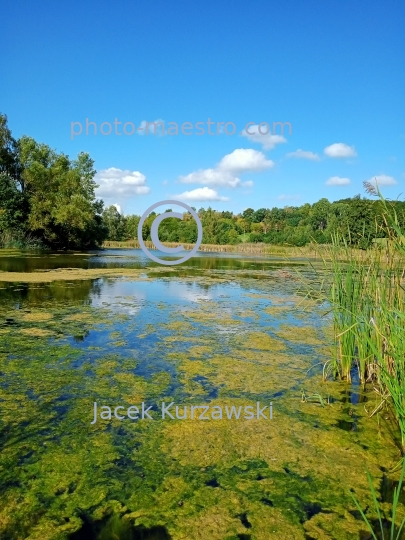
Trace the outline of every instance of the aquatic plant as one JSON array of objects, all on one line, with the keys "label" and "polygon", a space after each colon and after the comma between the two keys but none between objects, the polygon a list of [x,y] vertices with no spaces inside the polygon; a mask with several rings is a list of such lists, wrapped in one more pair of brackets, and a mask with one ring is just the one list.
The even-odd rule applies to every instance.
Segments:
[{"label": "aquatic plant", "polygon": [[376,491],[370,474],[367,470],[367,477],[376,513],[378,517],[375,524],[371,522],[368,518],[351,490],[349,492],[356,506],[368,528],[372,536],[373,540],[400,540],[404,538],[404,534],[401,534],[405,525],[405,516],[398,525],[396,525],[398,508],[400,495],[405,474],[405,458],[403,460],[402,470],[398,484],[394,489],[391,514],[390,520],[385,519],[381,510]]},{"label": "aquatic plant", "polygon": [[320,393],[315,393],[307,395],[303,389],[302,392],[302,402],[315,403],[319,403],[324,408],[326,404],[330,405],[329,395],[327,398],[323,398]]},{"label": "aquatic plant", "polygon": [[371,194],[379,196],[382,212],[382,225],[376,222],[376,233],[385,237],[383,242],[376,244],[361,257],[351,248],[351,243],[342,236],[335,233],[327,257],[323,249],[319,252],[324,264],[321,271],[313,265],[317,278],[309,287],[308,294],[326,301],[330,308],[333,320],[334,350],[333,358],[325,364],[324,373],[325,378],[330,375],[350,382],[355,375],[361,384],[372,383],[381,400],[378,410],[388,404],[392,407],[400,429],[402,450],[405,450],[405,271],[403,262],[405,254],[405,235],[400,226],[395,210],[373,186],[366,184],[366,188]]},{"label": "aquatic plant", "polygon": [[[218,293],[202,301],[166,302],[162,294],[142,305],[135,293],[149,290],[153,280],[141,282],[137,270],[126,280],[75,281],[83,272],[61,271],[64,281],[20,283],[18,274],[14,287],[5,283],[0,304],[1,403],[0,508],[0,537],[35,539],[117,537],[138,539],[198,538],[201,530],[212,540],[237,537],[280,538],[323,537],[326,527],[337,540],[353,537],[365,528],[361,520],[347,512],[347,494],[339,479],[346,478],[364,507],[372,502],[362,470],[365,456],[373,478],[379,475],[379,464],[396,461],[396,450],[383,419],[380,436],[371,442],[375,424],[361,408],[355,421],[362,426],[355,434],[338,424],[345,407],[339,400],[345,383],[323,383],[319,373],[312,378],[314,363],[325,359],[319,308],[310,301],[311,313],[299,310],[293,284],[268,279],[261,281],[243,278],[240,288],[225,282],[235,280],[234,270],[224,272],[224,281],[207,277],[192,277],[199,291]],[[187,404],[215,403],[233,406],[274,398],[274,421],[173,421],[129,422],[116,419],[91,424],[94,401],[108,405],[134,404],[147,399],[159,407],[162,399]],[[333,406],[298,402],[295,395],[302,386],[307,394],[333,397]],[[155,291],[164,290],[169,279],[153,277]],[[185,292],[190,284],[171,278],[180,292]],[[331,455],[333,467],[322,461],[324,453]],[[85,299],[97,297],[107,302],[93,304]],[[279,314],[269,311],[283,307],[282,326]],[[33,272],[47,280],[51,272]],[[315,319],[320,328],[311,328]],[[306,375],[311,367],[311,380]]]},{"label": "aquatic plant", "polygon": [[29,250],[36,249],[46,250],[49,249],[42,240],[34,236],[30,233],[26,233],[22,231],[17,230],[15,231],[0,231],[0,247],[10,249],[25,249]]}]

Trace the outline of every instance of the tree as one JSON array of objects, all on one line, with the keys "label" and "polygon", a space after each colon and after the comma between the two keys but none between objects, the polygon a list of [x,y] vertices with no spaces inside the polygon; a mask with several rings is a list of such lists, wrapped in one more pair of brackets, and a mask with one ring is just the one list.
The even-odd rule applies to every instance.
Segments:
[{"label": "tree", "polygon": [[374,201],[354,197],[348,207],[346,215],[346,222],[342,232],[347,241],[351,245],[358,245],[361,249],[365,249],[371,245],[373,238],[377,237],[378,233],[378,229],[376,223],[376,213],[374,205]]},{"label": "tree", "polygon": [[1,241],[3,242],[6,236],[11,237],[18,238],[24,237],[26,229],[26,223],[29,207],[27,199],[22,192],[18,181],[20,178],[20,168],[18,158],[18,144],[12,136],[7,124],[7,116],[0,113],[0,227]]},{"label": "tree", "polygon": [[262,233],[263,231],[263,224],[261,223],[252,223],[251,230],[252,233]]},{"label": "tree", "polygon": [[[23,137],[18,141],[20,162],[22,170],[21,180],[21,190],[28,199],[29,207],[28,224],[31,231],[43,238],[46,243],[55,247],[68,248],[87,247],[101,241],[105,233],[101,220],[102,202],[96,200],[94,191],[97,186],[93,179],[96,171],[92,168],[94,163],[88,154],[80,153],[76,161],[70,161],[67,155],[58,154],[45,144],[41,144],[29,137]],[[94,238],[90,238],[90,231]]]},{"label": "tree", "polygon": [[103,210],[102,217],[103,223],[107,230],[107,239],[114,241],[120,241],[124,239],[125,233],[125,224],[123,218],[114,204]]},{"label": "tree", "polygon": [[7,231],[17,230],[23,233],[25,220],[28,208],[27,202],[23,194],[18,189],[14,180],[5,172],[0,172],[0,232],[3,233]]},{"label": "tree", "polygon": [[0,173],[5,173],[15,180],[19,177],[18,150],[18,144],[12,136],[7,124],[7,116],[0,113]]},{"label": "tree", "polygon": [[251,223],[253,222],[253,220],[255,212],[252,208],[247,208],[247,209],[243,211],[242,216],[245,220]]},{"label": "tree", "polygon": [[265,208],[261,208],[254,212],[253,217],[253,221],[254,223],[258,223],[262,222],[266,214],[267,210]]},{"label": "tree", "polygon": [[268,208],[265,212],[265,213],[262,220],[263,230],[264,234],[267,234],[271,226],[271,214],[269,209]]},{"label": "tree", "polygon": [[323,231],[327,226],[328,215],[330,211],[331,203],[325,198],[321,198],[318,202],[313,204],[310,214],[310,223],[314,231],[319,230]]},{"label": "tree", "polygon": [[138,225],[140,220],[140,216],[135,215],[131,215],[126,217],[125,224],[125,228],[124,233],[125,239],[131,240],[133,239],[137,239],[138,235]]},{"label": "tree", "polygon": [[283,209],[276,208],[272,208],[270,211],[269,217],[269,221],[272,225],[272,229],[273,227],[277,232],[282,230],[284,227],[285,213]]}]

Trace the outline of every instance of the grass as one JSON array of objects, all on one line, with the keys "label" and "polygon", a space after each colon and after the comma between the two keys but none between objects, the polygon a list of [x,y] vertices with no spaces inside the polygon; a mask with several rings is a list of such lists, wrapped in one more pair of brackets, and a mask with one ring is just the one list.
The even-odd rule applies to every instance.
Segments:
[{"label": "grass", "polygon": [[10,249],[40,249],[44,250],[48,248],[44,244],[40,239],[34,237],[29,234],[25,234],[17,231],[13,233],[9,231],[0,232],[0,247]]},{"label": "grass", "polygon": [[[373,540],[400,540],[404,538],[402,531],[405,525],[405,516],[397,526],[396,524],[399,499],[405,474],[405,458],[403,462],[401,474],[398,484],[394,489],[391,516],[389,522],[384,517],[381,511],[376,492],[370,473],[367,470],[367,477],[376,513],[378,517],[376,527],[371,523],[365,514],[358,501],[350,490],[350,494],[356,506],[368,528],[372,536]],[[375,531],[376,528],[378,532],[378,537]]]}]

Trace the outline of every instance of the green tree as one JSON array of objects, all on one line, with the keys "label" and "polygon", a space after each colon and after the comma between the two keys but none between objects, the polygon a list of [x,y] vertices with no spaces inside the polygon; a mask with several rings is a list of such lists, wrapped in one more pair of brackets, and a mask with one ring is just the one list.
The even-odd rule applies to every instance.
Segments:
[{"label": "green tree", "polygon": [[254,219],[255,212],[254,209],[250,208],[247,208],[247,209],[243,211],[242,216],[244,219],[250,223],[252,223]]},{"label": "green tree", "polygon": [[261,208],[254,212],[252,221],[255,223],[258,223],[263,222],[264,219],[267,211],[265,208]]},{"label": "green tree", "polygon": [[0,172],[6,173],[15,180],[19,177],[20,170],[18,160],[18,145],[16,141],[13,137],[7,123],[7,116],[0,113]]},{"label": "green tree", "polygon": [[372,201],[355,197],[351,201],[347,209],[345,226],[343,230],[343,234],[347,241],[351,245],[358,245],[361,249],[365,249],[371,245],[373,238],[377,237],[378,233],[378,229],[376,221],[377,216],[376,211],[375,201]]},{"label": "green tree", "polygon": [[101,221],[102,202],[96,200],[94,191],[97,186],[93,179],[96,171],[92,168],[94,163],[88,154],[80,153],[76,161],[70,161],[67,155],[58,154],[45,144],[41,144],[29,137],[22,137],[19,141],[19,155],[22,172],[21,190],[28,197],[29,209],[28,223],[30,230],[44,239],[49,245],[66,248],[73,248],[86,247],[101,242],[105,234]]},{"label": "green tree", "polygon": [[137,239],[138,235],[138,225],[140,220],[140,216],[136,215],[129,215],[131,216],[127,216],[127,218],[125,222],[125,228],[124,233],[125,239],[130,240]]},{"label": "green tree", "polygon": [[6,172],[0,172],[0,232],[4,233],[8,231],[18,230],[22,233],[25,229],[25,221],[28,209],[27,202],[23,194],[19,191],[13,178],[9,176]]},{"label": "green tree", "polygon": [[328,217],[331,207],[331,203],[325,198],[321,198],[318,202],[313,204],[311,210],[309,218],[312,227],[314,231],[318,230],[323,231],[327,226]]},{"label": "green tree", "polygon": [[125,232],[125,222],[123,217],[114,205],[111,205],[103,210],[102,217],[103,223],[107,230],[107,239],[113,241],[119,241],[124,240]]}]

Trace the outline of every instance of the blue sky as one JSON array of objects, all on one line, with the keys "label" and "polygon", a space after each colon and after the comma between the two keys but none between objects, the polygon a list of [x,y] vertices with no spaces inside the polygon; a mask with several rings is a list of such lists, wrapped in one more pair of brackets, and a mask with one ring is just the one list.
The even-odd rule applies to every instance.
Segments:
[{"label": "blue sky", "polygon": [[[377,177],[384,194],[394,199],[405,190],[405,34],[403,30],[405,3],[401,0],[380,2],[263,0],[241,1],[208,0],[204,2],[149,0],[109,2],[82,1],[56,2],[47,0],[12,2],[8,0],[2,4],[0,112],[6,113],[15,138],[25,133],[72,157],[87,150],[95,161],[100,194],[107,204],[118,203],[125,213],[140,213],[157,201],[174,197],[193,206],[240,211],[248,207],[296,206],[325,197],[331,201],[364,193],[361,182]],[[183,122],[233,122],[238,129],[235,135],[115,135],[101,136],[99,124],[116,120],[140,126],[142,121],[177,122],[180,130]],[[290,122],[293,134],[285,130],[284,141],[280,137],[239,135],[247,122],[269,122],[272,133],[273,122]],[[86,117],[97,124],[98,135],[85,134]],[[71,138],[71,122],[83,124],[83,134]]]}]

